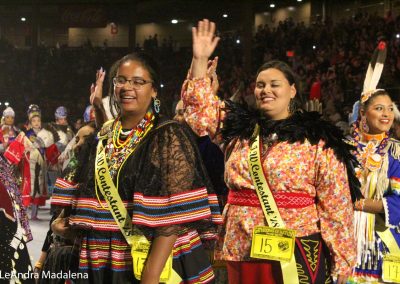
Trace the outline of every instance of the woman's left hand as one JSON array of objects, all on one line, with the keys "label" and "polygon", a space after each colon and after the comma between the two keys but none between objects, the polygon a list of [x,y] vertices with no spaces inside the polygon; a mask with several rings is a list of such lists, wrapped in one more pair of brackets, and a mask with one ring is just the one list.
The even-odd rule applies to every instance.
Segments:
[{"label": "woman's left hand", "polygon": [[219,88],[219,84],[218,77],[216,71],[218,63],[218,57],[216,56],[213,60],[209,60],[208,64],[209,64],[208,70],[207,71],[207,75],[211,80],[212,81],[211,85],[214,95],[218,95],[217,94]]},{"label": "woman's left hand", "polygon": [[91,85],[90,90],[91,95],[90,96],[90,104],[94,106],[94,107],[98,107],[102,104],[102,100],[103,84],[105,76],[105,71],[102,67],[97,71],[96,76],[96,83]]}]

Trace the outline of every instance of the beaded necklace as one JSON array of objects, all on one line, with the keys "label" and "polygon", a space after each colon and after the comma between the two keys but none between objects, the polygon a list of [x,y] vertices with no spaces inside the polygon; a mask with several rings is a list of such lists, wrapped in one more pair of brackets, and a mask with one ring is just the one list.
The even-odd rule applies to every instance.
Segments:
[{"label": "beaded necklace", "polygon": [[112,131],[112,136],[108,138],[106,148],[106,157],[109,165],[110,175],[114,178],[118,171],[120,167],[123,163],[135,149],[136,147],[142,139],[153,126],[155,117],[151,108],[150,108],[143,118],[136,127],[129,131],[124,133],[119,116],[113,124]]},{"label": "beaded necklace", "polygon": [[385,154],[383,150],[385,149],[388,143],[389,137],[388,133],[386,132],[380,134],[374,135],[369,134],[361,132],[357,124],[354,124],[354,138],[357,149],[355,155],[362,166],[367,169],[371,171],[376,171],[381,167],[382,159],[383,155]]}]

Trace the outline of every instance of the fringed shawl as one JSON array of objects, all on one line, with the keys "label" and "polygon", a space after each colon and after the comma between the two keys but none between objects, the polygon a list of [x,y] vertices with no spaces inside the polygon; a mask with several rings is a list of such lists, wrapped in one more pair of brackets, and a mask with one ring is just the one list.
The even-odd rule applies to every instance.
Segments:
[{"label": "fringed shawl", "polygon": [[287,142],[292,143],[299,142],[303,143],[307,140],[313,145],[318,144],[322,139],[325,143],[324,149],[331,148],[334,152],[336,157],[346,166],[352,201],[362,198],[359,181],[355,175],[354,170],[358,163],[355,157],[350,153],[357,148],[345,142],[345,138],[341,130],[337,127],[326,121],[322,120],[320,115],[316,112],[307,112],[297,111],[286,119],[280,120],[271,120],[261,115],[259,111],[249,109],[245,106],[231,101],[227,101],[225,110],[227,114],[221,131],[223,140],[227,146],[233,139],[250,139],[257,123],[260,127],[260,135],[264,138],[268,138],[272,133],[277,135],[276,142]]}]

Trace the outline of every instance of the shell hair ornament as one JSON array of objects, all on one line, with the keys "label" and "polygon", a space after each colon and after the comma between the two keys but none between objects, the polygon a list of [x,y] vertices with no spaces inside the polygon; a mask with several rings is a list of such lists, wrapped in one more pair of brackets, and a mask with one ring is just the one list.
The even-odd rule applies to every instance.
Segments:
[{"label": "shell hair ornament", "polygon": [[363,91],[361,95],[361,103],[364,104],[375,92],[379,91],[383,91],[383,89],[376,89],[382,73],[387,53],[387,47],[385,41],[380,41],[377,48],[374,52],[368,67],[363,87]]},{"label": "shell hair ornament", "polygon": [[41,111],[38,105],[34,104],[32,104],[28,107],[27,116],[28,114],[28,119],[30,120],[34,117],[36,116],[41,117]]}]

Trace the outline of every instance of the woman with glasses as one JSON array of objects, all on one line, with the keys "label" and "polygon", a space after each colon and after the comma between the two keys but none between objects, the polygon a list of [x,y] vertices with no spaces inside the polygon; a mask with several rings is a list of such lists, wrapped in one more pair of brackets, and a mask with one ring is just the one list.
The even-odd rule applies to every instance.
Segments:
[{"label": "woman with glasses", "polygon": [[351,273],[352,266],[355,262],[355,249],[352,199],[360,195],[357,180],[352,169],[353,158],[350,152],[351,148],[342,141],[343,135],[339,129],[321,120],[319,114],[300,111],[296,107],[298,96],[295,75],[287,64],[279,61],[271,61],[264,64],[258,69],[254,92],[256,107],[252,108],[230,101],[222,102],[214,95],[209,79],[206,75],[209,58],[215,49],[219,39],[214,36],[215,24],[205,20],[199,22],[198,27],[193,29],[193,59],[191,75],[182,91],[182,98],[185,108],[185,120],[199,136],[209,135],[217,138],[217,143],[222,143],[225,154],[225,180],[229,190],[227,204],[224,209],[224,224],[215,254],[216,259],[226,261],[229,283],[283,283],[287,284],[304,283],[332,283],[332,278],[336,278],[337,283],[344,284]]},{"label": "woman with glasses", "polygon": [[87,179],[79,185],[64,184],[65,194],[60,196],[60,204],[72,204],[72,212],[68,222],[70,227],[90,226],[91,230],[85,232],[81,246],[79,272],[88,273],[89,279],[78,279],[77,283],[156,283],[170,281],[169,283],[209,283],[214,278],[209,259],[202,246],[202,241],[215,239],[215,225],[221,223],[217,197],[213,192],[194,141],[188,129],[173,121],[167,120],[159,114],[160,109],[159,90],[160,83],[156,63],[143,53],[134,53],[126,56],[117,62],[117,73],[113,79],[114,91],[112,102],[117,106],[118,112],[117,118],[104,124],[98,134],[92,150],[86,161],[79,161],[87,166]]}]

